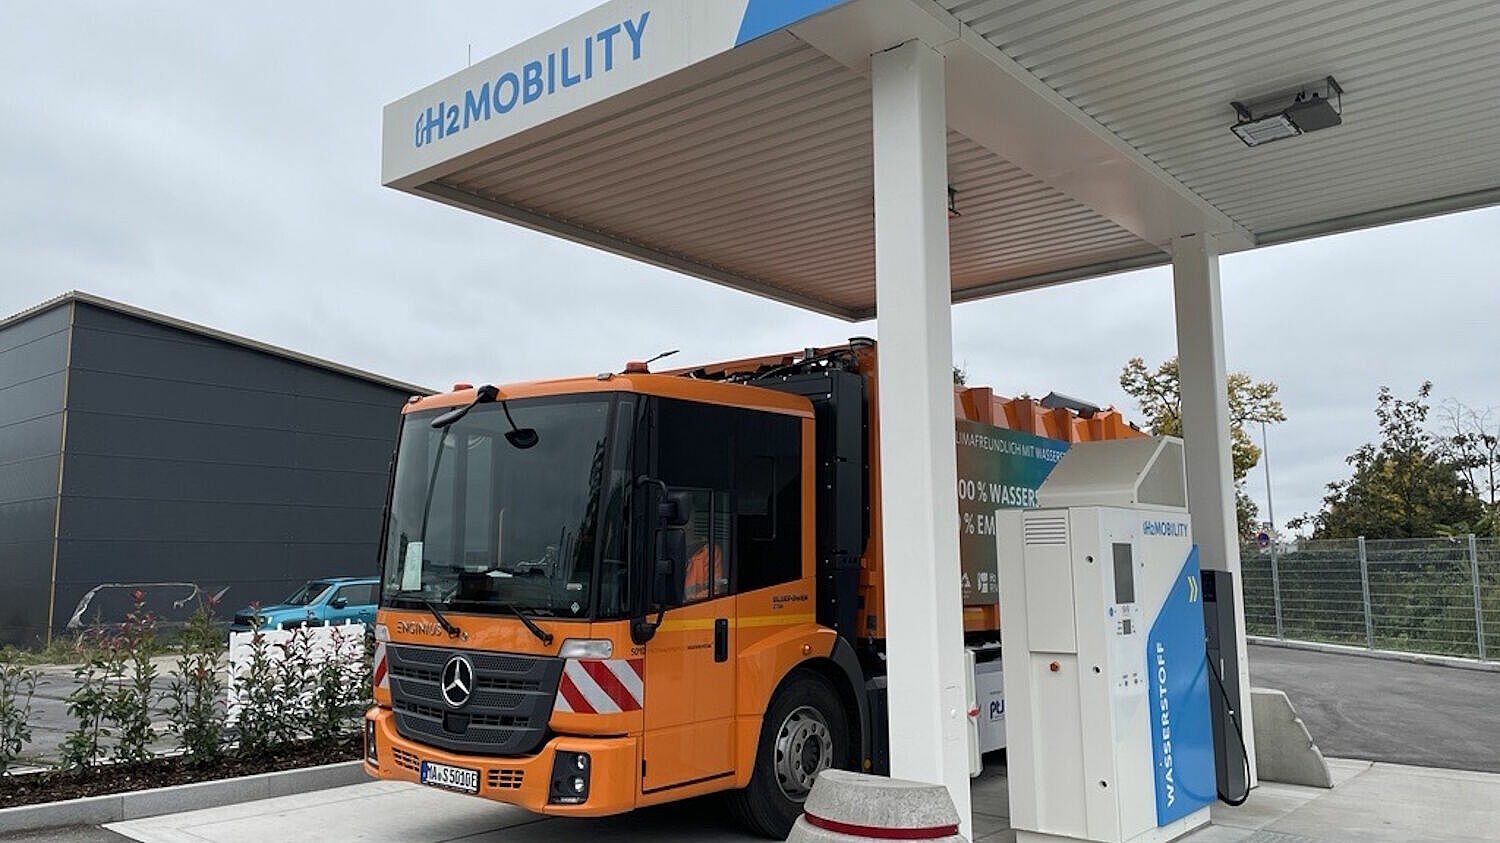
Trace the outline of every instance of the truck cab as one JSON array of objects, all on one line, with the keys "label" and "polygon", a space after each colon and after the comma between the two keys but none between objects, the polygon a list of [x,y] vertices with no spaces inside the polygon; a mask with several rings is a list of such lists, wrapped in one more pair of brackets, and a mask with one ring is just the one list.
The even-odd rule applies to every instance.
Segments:
[{"label": "truck cab", "polygon": [[[457,790],[551,815],[598,816],[723,790],[744,825],[770,838],[785,839],[818,772],[829,767],[886,772],[884,575],[880,537],[878,387],[874,341],[855,339],[850,344],[653,374],[633,363],[621,374],[504,386],[465,386],[406,405],[388,506],[374,668],[376,705],[366,716],[366,769],[371,775]],[[1113,411],[1068,401],[999,398],[986,388],[955,388],[956,448],[971,465],[955,493],[975,518],[959,541],[966,586],[963,624],[975,662],[976,687],[998,687],[999,619],[992,523],[996,506],[1024,506],[1070,442],[1140,436]],[[976,746],[984,746],[980,727],[971,721]]]},{"label": "truck cab", "polygon": [[760,832],[785,835],[816,773],[829,766],[856,767],[861,761],[863,679],[849,643],[816,619],[814,411],[808,398],[768,388],[639,372],[507,387],[464,388],[406,405],[390,494],[376,632],[376,706],[366,716],[366,768],[375,777],[421,782],[512,803],[542,814],[596,816],[719,790],[740,790],[736,809]]}]

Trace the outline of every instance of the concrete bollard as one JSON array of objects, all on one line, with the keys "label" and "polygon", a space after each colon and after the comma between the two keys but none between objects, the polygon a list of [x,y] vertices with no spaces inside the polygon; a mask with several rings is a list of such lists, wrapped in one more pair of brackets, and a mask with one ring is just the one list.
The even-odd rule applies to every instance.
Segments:
[{"label": "concrete bollard", "polygon": [[959,816],[947,791],[943,786],[826,769],[818,775],[804,806],[804,813],[796,822],[787,841],[791,843],[841,843],[887,839],[936,841],[940,843],[968,843],[959,833]]}]

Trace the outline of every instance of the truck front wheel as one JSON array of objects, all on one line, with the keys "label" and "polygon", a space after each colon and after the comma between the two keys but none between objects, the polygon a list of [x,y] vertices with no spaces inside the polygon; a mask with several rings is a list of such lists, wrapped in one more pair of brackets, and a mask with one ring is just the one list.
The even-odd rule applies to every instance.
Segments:
[{"label": "truck front wheel", "polygon": [[809,671],[797,671],[786,680],[769,705],[763,722],[754,769],[749,786],[731,796],[731,804],[741,823],[756,833],[772,839],[785,840],[800,812],[817,774],[827,768],[846,768],[850,762],[848,717],[834,689],[821,677]]}]

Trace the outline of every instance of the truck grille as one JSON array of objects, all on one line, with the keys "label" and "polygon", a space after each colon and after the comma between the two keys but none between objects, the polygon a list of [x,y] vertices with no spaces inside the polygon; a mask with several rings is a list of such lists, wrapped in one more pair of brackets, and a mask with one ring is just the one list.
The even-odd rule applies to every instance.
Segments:
[{"label": "truck grille", "polygon": [[[387,649],[392,703],[397,731],[407,739],[456,752],[495,755],[525,755],[536,751],[542,745],[565,662],[549,657],[506,655],[445,648],[391,645]],[[443,667],[453,655],[466,655],[474,669],[474,688],[468,701],[459,709],[449,706],[440,692],[440,678]]]}]

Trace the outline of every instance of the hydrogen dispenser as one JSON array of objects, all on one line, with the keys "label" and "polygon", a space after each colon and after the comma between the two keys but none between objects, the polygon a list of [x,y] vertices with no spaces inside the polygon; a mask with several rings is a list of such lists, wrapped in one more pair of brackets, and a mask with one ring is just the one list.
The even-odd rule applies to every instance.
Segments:
[{"label": "hydrogen dispenser", "polygon": [[1188,516],[1182,442],[1172,437],[1154,437],[1072,445],[1039,490],[1039,510],[999,510],[997,524],[1011,823],[1020,842],[1069,840],[1156,843],[1171,840],[1207,823],[1216,783],[1198,557]]}]

